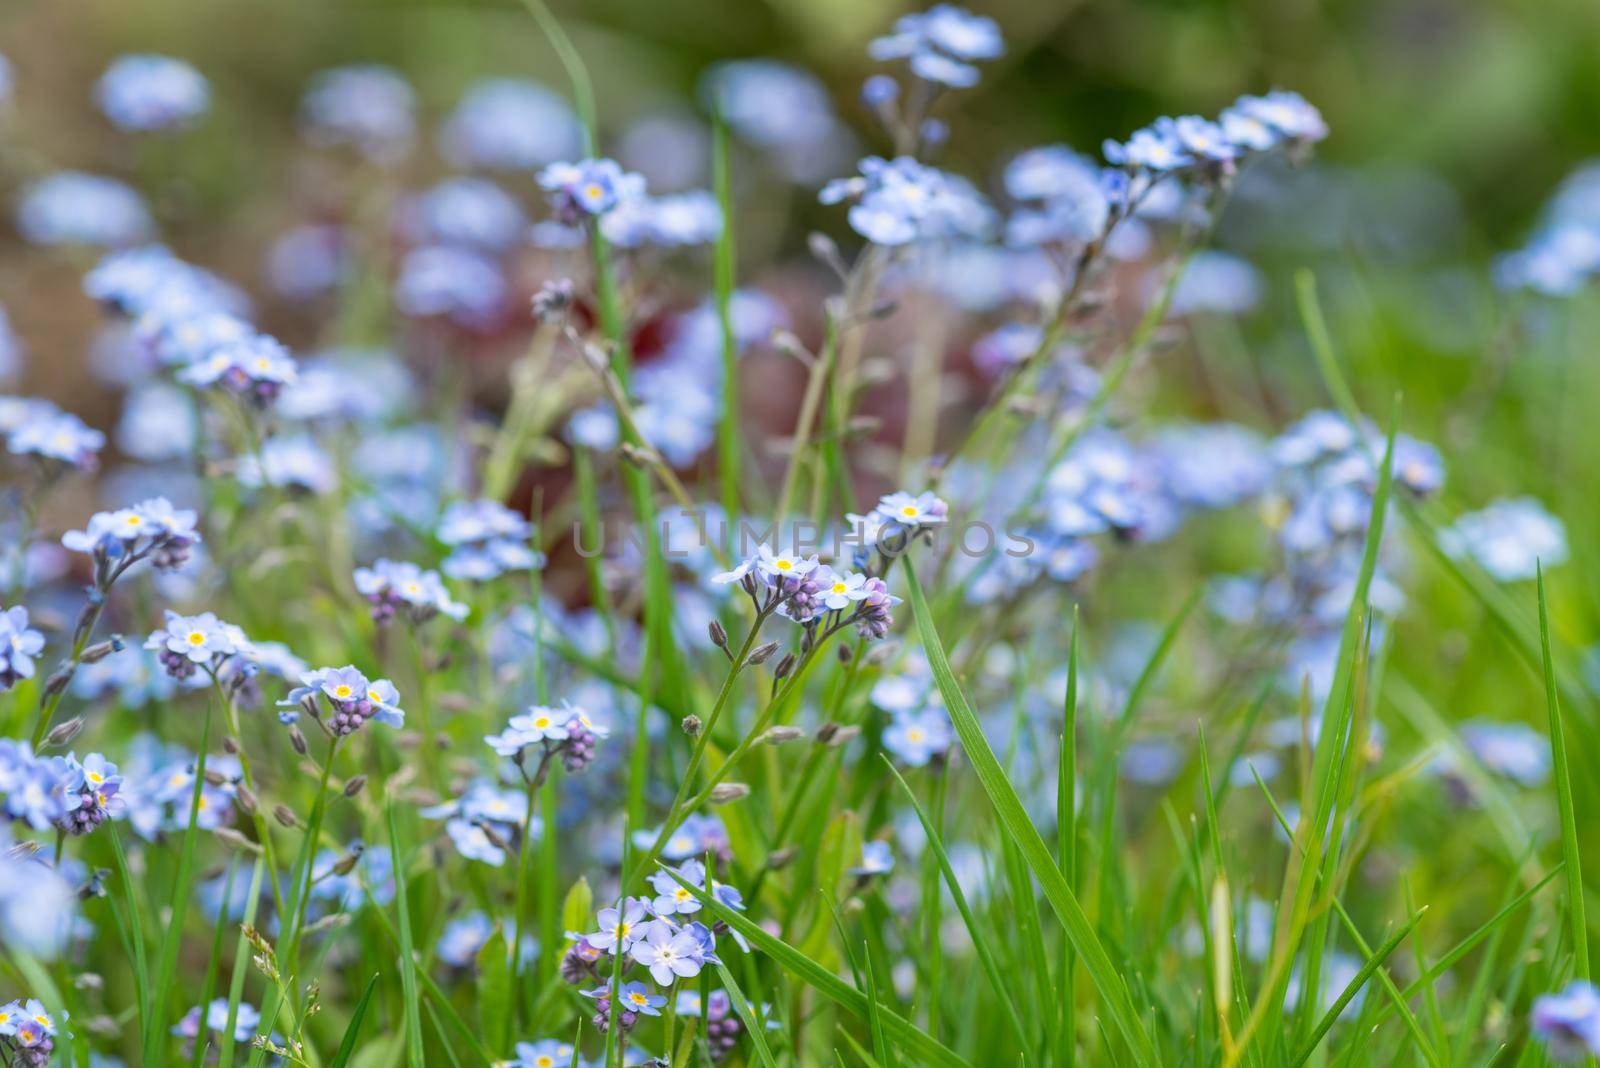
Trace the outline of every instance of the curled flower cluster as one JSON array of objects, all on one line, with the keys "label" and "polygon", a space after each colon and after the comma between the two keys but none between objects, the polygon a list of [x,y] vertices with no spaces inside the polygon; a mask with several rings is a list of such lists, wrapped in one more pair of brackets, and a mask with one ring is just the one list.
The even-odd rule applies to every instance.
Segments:
[{"label": "curled flower cluster", "polygon": [[451,578],[487,581],[507,572],[528,570],[542,566],[542,557],[528,545],[535,529],[525,518],[496,501],[485,499],[453,502],[443,513],[436,534],[439,540],[452,550],[441,565],[441,570]]},{"label": "curled flower cluster", "polygon": [[542,753],[532,780],[535,784],[542,783],[548,763],[554,756],[559,756],[567,772],[581,771],[594,759],[599,741],[609,735],[609,729],[594,722],[585,710],[570,706],[561,707],[531,706],[525,712],[511,717],[505,730],[501,734],[485,736],[485,742],[499,755],[512,758],[527,776],[525,763],[528,751],[537,745]]},{"label": "curled flower cluster", "polygon": [[30,399],[19,402],[12,398],[0,398],[0,433],[4,433],[7,451],[13,455],[34,458],[48,466],[93,470],[106,441],[104,434],[88,426],[76,416],[60,410],[46,401]]},{"label": "curled flower cluster", "polygon": [[291,690],[286,700],[279,702],[279,719],[286,724],[296,723],[302,710],[336,739],[355,734],[370,719],[398,729],[404,725],[404,712],[399,706],[399,693],[388,679],[370,680],[354,666],[322,668],[301,675],[302,685]]},{"label": "curled flower cluster", "polygon": [[106,590],[114,578],[136,562],[147,558],[158,570],[169,571],[183,567],[201,536],[195,527],[197,517],[193,510],[176,509],[164,496],[143,501],[117,511],[95,513],[84,530],[64,533],[61,544],[70,550],[90,555],[95,560],[97,589]]},{"label": "curled flower cluster", "polygon": [[167,56],[141,54],[120,57],[107,68],[96,88],[97,102],[110,121],[124,131],[148,132],[177,128],[191,123],[205,112],[209,104],[209,86],[205,78],[189,63]]},{"label": "curled flower cluster", "polygon": [[45,1066],[52,1061],[57,1028],[54,1018],[37,998],[29,998],[25,1001],[15,1000],[0,1007],[0,1052],[4,1053],[7,1063],[18,1066]]},{"label": "curled flower cluster", "polygon": [[851,201],[848,217],[851,227],[868,240],[883,246],[900,246],[920,241],[959,239],[981,240],[994,229],[996,217],[992,206],[964,179],[904,156],[889,160],[874,156],[860,160],[858,176],[834,180],[824,187],[818,197],[824,205]]},{"label": "curled flower cluster", "polygon": [[380,559],[370,568],[357,568],[353,576],[357,591],[369,601],[374,621],[381,625],[390,622],[399,611],[405,611],[412,623],[419,624],[441,614],[458,621],[467,618],[468,607],[454,600],[436,571],[423,569],[411,562]]},{"label": "curled flower cluster", "polygon": [[1214,121],[1192,115],[1175,118],[1164,117],[1136,132],[1125,142],[1106,140],[1102,149],[1107,161],[1135,176],[1184,174],[1229,173],[1246,157],[1282,148],[1298,150],[1326,138],[1328,130],[1318,110],[1296,93],[1279,89],[1263,96],[1243,95]]},{"label": "curled flower cluster", "polygon": [[4,815],[40,831],[51,827],[73,836],[88,834],[108,818],[121,815],[125,808],[119,795],[123,782],[116,766],[97,753],[89,754],[81,763],[73,753],[63,757],[37,757],[27,743],[0,739],[0,793],[4,798]]}]

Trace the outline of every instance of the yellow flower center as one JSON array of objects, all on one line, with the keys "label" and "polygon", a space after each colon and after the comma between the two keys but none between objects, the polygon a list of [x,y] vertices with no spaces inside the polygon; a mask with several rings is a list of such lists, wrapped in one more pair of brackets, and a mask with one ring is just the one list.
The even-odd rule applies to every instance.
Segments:
[{"label": "yellow flower center", "polygon": [[647,1004],[647,996],[638,992],[632,992],[629,996],[631,1002],[636,1005],[643,1006]]},{"label": "yellow flower center", "polygon": [[913,742],[919,742],[923,740],[924,736],[924,732],[920,729],[913,728],[907,732],[907,739]]},{"label": "yellow flower center", "polygon": [[585,188],[585,195],[590,199],[599,199],[602,194],[602,188],[595,184],[591,184]]},{"label": "yellow flower center", "polygon": [[196,630],[189,633],[187,637],[188,643],[194,646],[199,646],[205,643],[206,637],[203,632]]},{"label": "yellow flower center", "polygon": [[375,703],[382,703],[382,696],[375,690],[369,690],[367,695],[369,700]]},{"label": "yellow flower center", "polygon": [[918,509],[912,505],[907,505],[902,508],[902,515],[908,518],[915,518],[918,514]]},{"label": "yellow flower center", "polygon": [[352,689],[349,685],[341,684],[335,688],[335,695],[340,698],[347,698],[352,694]]},{"label": "yellow flower center", "polygon": [[778,559],[775,564],[776,569],[782,571],[789,571],[794,567],[793,562],[787,559]]},{"label": "yellow flower center", "polygon": [[544,729],[550,726],[550,718],[547,716],[539,716],[534,721],[535,728]]},{"label": "yellow flower center", "polygon": [[838,594],[846,593],[848,588],[845,582],[835,582],[831,588],[831,592]]}]

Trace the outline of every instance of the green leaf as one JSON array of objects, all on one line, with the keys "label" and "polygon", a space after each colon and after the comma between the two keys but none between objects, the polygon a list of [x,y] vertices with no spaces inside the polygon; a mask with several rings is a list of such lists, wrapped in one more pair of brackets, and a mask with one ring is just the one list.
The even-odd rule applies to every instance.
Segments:
[{"label": "green leaf", "polygon": [[1573,947],[1575,976],[1585,980],[1590,978],[1587,929],[1585,916],[1583,880],[1578,847],[1577,830],[1561,709],[1556,690],[1556,678],[1552,661],[1545,587],[1541,565],[1537,578],[1540,638],[1548,712],[1553,774],[1560,819],[1563,859],[1567,884],[1569,934]]},{"label": "green leaf", "polygon": [[375,973],[367,983],[355,1009],[334,1057],[330,1063],[329,1068],[344,1068],[349,1062],[356,1048],[360,1027],[367,1010],[379,976]]},{"label": "green leaf", "polygon": [[569,890],[565,898],[562,910],[563,930],[574,931],[584,930],[591,923],[593,911],[593,898],[591,889],[585,877],[580,877]]},{"label": "green leaf", "polygon": [[490,1041],[491,1048],[500,1051],[509,1050],[512,1020],[511,992],[512,986],[509,945],[502,924],[497,926],[477,955],[480,1030]]},{"label": "green leaf", "polygon": [[421,1011],[417,986],[417,971],[407,895],[408,871],[406,851],[402,847],[394,803],[390,802],[387,809],[388,825],[396,888],[395,906],[397,915],[407,1059],[410,1068],[425,1068],[421,1027]]},{"label": "green leaf", "polygon": [[1017,845],[1060,920],[1097,989],[1110,1020],[1128,1046],[1136,1063],[1153,1067],[1157,1062],[1154,1049],[1142,1024],[1127,987],[1107,953],[993,753],[981,727],[953,675],[910,560],[904,561],[909,597],[927,659],[963,747],[1007,834]]}]

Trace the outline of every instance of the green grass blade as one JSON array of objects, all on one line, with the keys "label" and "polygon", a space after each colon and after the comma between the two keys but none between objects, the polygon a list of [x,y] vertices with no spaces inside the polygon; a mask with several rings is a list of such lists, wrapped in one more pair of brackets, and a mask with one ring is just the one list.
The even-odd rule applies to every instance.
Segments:
[{"label": "green grass blade", "polygon": [[1553,778],[1556,789],[1561,831],[1563,859],[1567,884],[1569,935],[1574,953],[1574,974],[1578,979],[1590,979],[1587,929],[1585,917],[1583,881],[1578,848],[1577,829],[1563,723],[1552,660],[1545,586],[1541,566],[1537,578],[1540,637],[1549,724]]},{"label": "green grass blade", "polygon": [[713,187],[722,218],[722,225],[715,247],[713,266],[714,299],[721,333],[722,405],[718,427],[718,470],[723,510],[730,522],[742,514],[739,490],[740,461],[743,453],[740,437],[740,394],[737,341],[732,318],[732,298],[736,282],[736,242],[734,230],[735,217],[732,190],[729,131],[719,109],[713,112],[712,143]]},{"label": "green grass blade", "polygon": [[764,1024],[724,963],[718,963],[716,968],[732,1007],[742,1022],[756,1052],[758,1061],[769,1068],[777,1068],[776,1062],[766,1040]]},{"label": "green grass blade", "polygon": [[885,755],[884,764],[902,788],[925,832],[928,846],[935,857],[946,884],[972,940],[980,965],[1001,1004],[1014,1037],[1022,1050],[1028,1050],[1027,1034],[1010,989],[1010,985],[1006,983],[988,938],[980,929],[945,849],[942,838],[918,801],[913,790]]},{"label": "green grass blade", "polygon": [[144,1064],[153,1068],[166,1063],[169,1039],[167,1013],[169,996],[176,980],[176,970],[184,923],[189,914],[189,903],[193,880],[196,845],[200,829],[197,818],[203,786],[213,703],[208,702],[191,795],[187,825],[183,835],[178,866],[170,903],[170,915],[157,958],[157,968],[151,990],[151,1011],[144,1023]]},{"label": "green grass blade", "polygon": [[1292,1062],[1297,1067],[1310,1059],[1317,1047],[1355,995],[1420,922],[1427,910],[1425,906],[1416,912],[1409,921],[1381,944],[1369,957],[1322,1017],[1312,1032],[1309,1041]]},{"label": "green grass blade", "polygon": [[388,806],[387,817],[396,888],[395,906],[397,914],[401,977],[404,1004],[407,1062],[410,1068],[425,1068],[422,1039],[420,1006],[417,985],[417,972],[407,894],[408,873],[406,852],[402,846],[393,801]]},{"label": "green grass blade", "polygon": [[379,976],[375,973],[366,985],[347,1026],[343,1037],[334,1057],[330,1062],[329,1068],[345,1068],[354,1053],[359,1036],[359,1031],[377,983]]},{"label": "green grass blade", "polygon": [[243,919],[235,945],[229,989],[227,1018],[221,1037],[221,1052],[219,1064],[233,1065],[236,1026],[246,977],[251,967],[250,947],[243,929],[254,925],[266,863],[264,857],[256,857]]},{"label": "green grass blade", "polygon": [[1142,1065],[1156,1065],[1155,1052],[1126,986],[1059,869],[998,762],[976,718],[955,679],[930,615],[926,599],[909,559],[904,563],[910,602],[929,664],[963,747],[1007,834],[1015,841],[1058,916],[1099,993],[1107,1014],[1133,1055],[1133,1061]]},{"label": "green grass blade", "polygon": [[[865,1021],[868,1013],[867,997],[858,989],[852,986],[793,946],[772,935],[745,915],[724,905],[703,888],[682,879],[671,868],[663,868],[754,947],[829,1000]],[[885,1031],[907,1051],[918,1054],[918,1063],[963,1066],[970,1063],[899,1015],[885,1008],[879,1008],[880,1018]]]}]

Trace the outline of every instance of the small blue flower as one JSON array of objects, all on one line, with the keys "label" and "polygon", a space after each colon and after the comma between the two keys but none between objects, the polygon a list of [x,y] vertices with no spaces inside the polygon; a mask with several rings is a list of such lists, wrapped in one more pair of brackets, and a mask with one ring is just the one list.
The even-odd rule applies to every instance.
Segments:
[{"label": "small blue flower", "polygon": [[569,104],[561,96],[534,82],[514,79],[493,79],[478,83],[465,95],[444,126],[440,144],[446,157],[458,166],[529,172],[578,151],[582,141],[581,128]]},{"label": "small blue flower", "polygon": [[909,766],[920,767],[948,750],[954,739],[947,715],[942,708],[931,708],[925,710],[894,715],[883,734],[882,743],[887,750]]},{"label": "small blue flower", "polygon": [[415,134],[415,95],[409,84],[393,69],[378,65],[360,65],[332,69],[317,75],[301,102],[301,125],[308,139],[319,146],[350,146],[380,164],[396,160],[410,148]]},{"label": "small blue flower", "polygon": [[895,861],[890,843],[879,838],[862,842],[862,863],[849,869],[847,873],[861,877],[883,875],[887,874],[893,870]]},{"label": "small blue flower", "polygon": [[850,224],[859,234],[880,245],[897,246],[919,241],[964,238],[983,239],[995,228],[995,214],[988,202],[965,180],[904,156],[889,161],[875,156],[860,160],[858,176],[829,182],[818,195],[824,205],[853,200],[849,213]]},{"label": "small blue flower", "polygon": [[1533,1004],[1530,1020],[1534,1033],[1547,1043],[1553,1056],[1563,1060],[1575,1060],[1588,1055],[1600,1056],[1600,990],[1586,980],[1573,980],[1559,993],[1542,995]]},{"label": "small blue flower", "polygon": [[17,605],[0,611],[0,692],[12,688],[19,681],[32,678],[36,669],[35,660],[43,650],[45,642],[43,634],[29,626],[29,612],[25,606]]},{"label": "small blue flower", "polygon": [[166,130],[189,125],[209,107],[210,91],[206,79],[189,63],[171,57],[156,55],[126,55],[115,60],[96,84],[96,99],[101,109],[114,124],[123,130],[142,132]]},{"label": "small blue flower", "polygon": [[492,499],[453,502],[444,512],[436,532],[438,539],[453,550],[440,567],[449,577],[486,581],[509,571],[529,570],[543,565],[543,557],[532,550],[528,543],[534,532],[533,527],[525,518]]},{"label": "small blue flower", "polygon": [[147,239],[155,227],[143,200],[133,188],[117,179],[71,171],[55,173],[38,181],[26,190],[17,210],[17,226],[23,237],[36,245],[88,245],[114,248],[134,244]]},{"label": "small blue flower", "polygon": [[669,986],[678,978],[689,978],[699,974],[707,961],[706,949],[696,934],[686,929],[674,929],[662,921],[652,925],[645,936],[632,944],[629,951],[633,960],[647,968],[658,985]]},{"label": "small blue flower", "polygon": [[39,409],[6,435],[6,448],[14,455],[39,457],[44,460],[90,470],[96,465],[99,451],[105,447],[105,434],[88,426],[77,416],[51,408]]},{"label": "small blue flower", "polygon": [[973,14],[951,4],[941,3],[923,13],[906,15],[897,20],[891,34],[871,41],[868,54],[877,61],[906,59],[914,75],[926,81],[954,88],[969,88],[979,81],[979,71],[970,61],[995,59],[1004,53],[1004,45],[998,25],[994,20]]},{"label": "small blue flower", "polygon": [[632,172],[627,172],[614,160],[603,158],[591,158],[573,162],[556,162],[545,167],[538,175],[539,186],[546,191],[557,218],[564,223],[573,224],[585,218],[603,216],[625,202],[643,197],[645,193],[644,177]]}]

